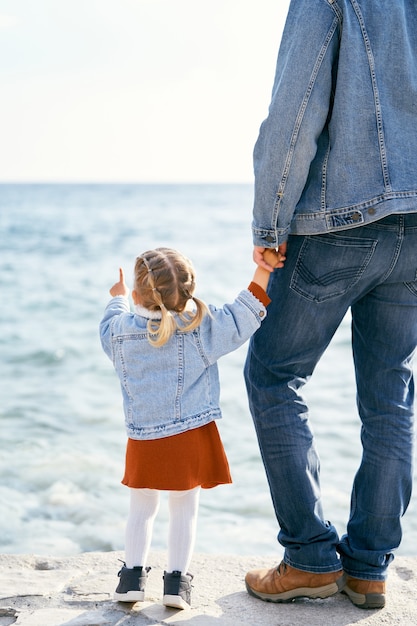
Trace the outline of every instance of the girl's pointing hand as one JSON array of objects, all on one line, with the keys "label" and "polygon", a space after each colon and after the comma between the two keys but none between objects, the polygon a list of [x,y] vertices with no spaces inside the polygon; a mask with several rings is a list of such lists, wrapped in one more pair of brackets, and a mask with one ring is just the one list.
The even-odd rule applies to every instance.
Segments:
[{"label": "girl's pointing hand", "polygon": [[121,296],[128,297],[129,293],[129,289],[126,284],[124,278],[124,273],[122,268],[119,268],[119,281],[114,284],[111,288],[110,291],[110,295],[113,297],[117,296]]}]

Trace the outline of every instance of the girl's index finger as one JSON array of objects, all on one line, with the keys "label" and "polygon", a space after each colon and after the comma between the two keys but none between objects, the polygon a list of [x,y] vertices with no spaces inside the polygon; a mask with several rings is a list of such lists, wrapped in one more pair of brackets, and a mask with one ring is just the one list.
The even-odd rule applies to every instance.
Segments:
[{"label": "girl's index finger", "polygon": [[120,283],[124,283],[124,275],[123,268],[120,267],[119,270],[119,279]]}]

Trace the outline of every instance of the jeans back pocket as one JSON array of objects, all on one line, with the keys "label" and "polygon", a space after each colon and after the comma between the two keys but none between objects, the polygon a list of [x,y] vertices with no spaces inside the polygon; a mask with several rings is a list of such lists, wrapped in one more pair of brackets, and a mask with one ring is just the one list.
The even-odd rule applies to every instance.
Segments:
[{"label": "jeans back pocket", "polygon": [[367,238],[346,236],[340,234],[332,233],[321,235],[306,236],[300,249],[290,284],[291,289],[307,299],[316,302],[321,302],[344,295],[350,289],[357,283],[369,263],[378,241]]}]

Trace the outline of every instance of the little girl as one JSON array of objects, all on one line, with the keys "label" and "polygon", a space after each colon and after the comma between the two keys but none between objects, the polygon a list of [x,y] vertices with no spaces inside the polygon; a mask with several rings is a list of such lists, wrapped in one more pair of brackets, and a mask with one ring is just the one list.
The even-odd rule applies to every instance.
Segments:
[{"label": "little girl", "polygon": [[[194,545],[200,488],[210,488],[231,482],[228,463],[215,421],[221,417],[217,359],[241,346],[258,328],[265,317],[269,299],[265,292],[270,272],[258,266],[250,286],[238,295],[235,301],[220,308],[208,306],[195,296],[194,270],[190,261],[177,251],[167,248],[158,248],[144,253],[136,259],[132,297],[136,312],[129,312],[128,291],[121,268],[119,280],[110,290],[111,298],[100,325],[100,335],[103,349],[112,361],[120,380],[128,439],[123,483],[130,488],[130,506],[125,539],[125,563],[119,573],[120,580],[114,596],[115,600],[128,602],[143,601],[147,576],[150,569],[147,564],[154,520],[158,511],[160,490],[169,491],[169,527],[167,568],[164,573],[163,605],[182,609],[190,607],[192,575],[188,571]],[[271,267],[282,267],[284,258],[271,249],[265,253],[265,260]]]}]

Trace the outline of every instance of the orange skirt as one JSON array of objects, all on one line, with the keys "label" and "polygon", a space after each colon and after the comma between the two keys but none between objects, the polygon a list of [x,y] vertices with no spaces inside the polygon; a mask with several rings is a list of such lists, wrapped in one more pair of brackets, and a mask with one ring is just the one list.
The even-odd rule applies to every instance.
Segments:
[{"label": "orange skirt", "polygon": [[151,440],[140,440],[128,439],[126,453],[125,473],[121,483],[131,488],[146,488],[162,490],[188,490],[200,485],[203,488],[208,489],[220,484],[227,484],[232,482],[228,461],[219,434],[216,423],[213,421],[204,426],[175,435],[163,438]]}]

